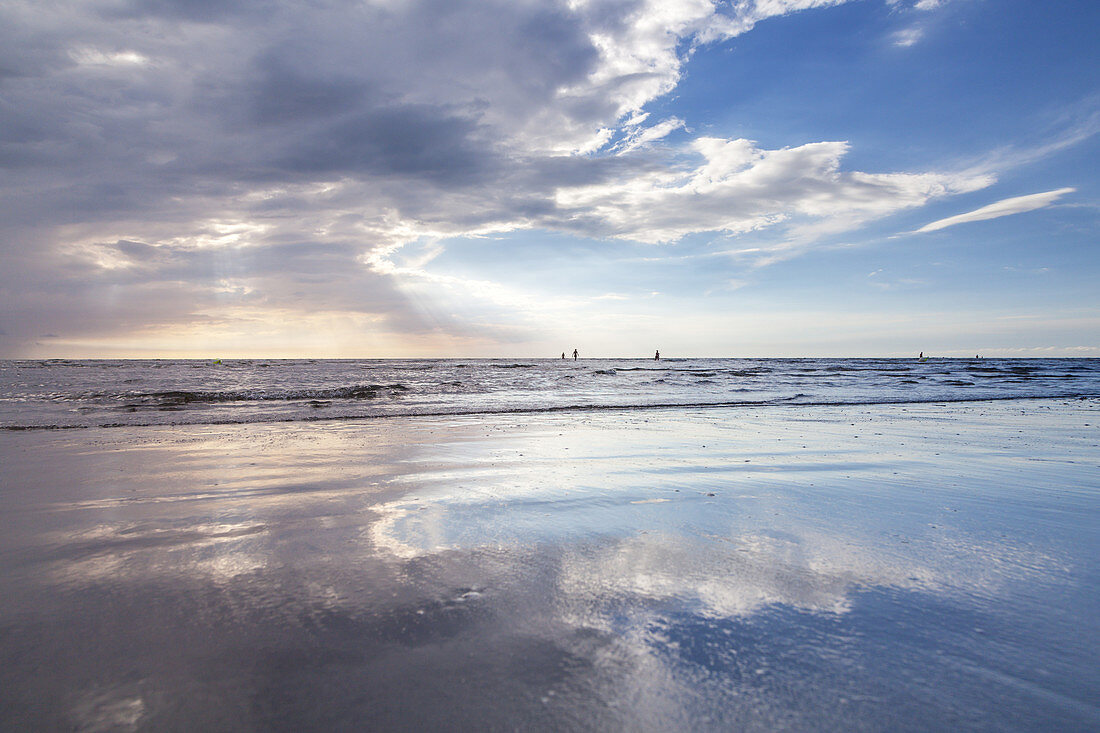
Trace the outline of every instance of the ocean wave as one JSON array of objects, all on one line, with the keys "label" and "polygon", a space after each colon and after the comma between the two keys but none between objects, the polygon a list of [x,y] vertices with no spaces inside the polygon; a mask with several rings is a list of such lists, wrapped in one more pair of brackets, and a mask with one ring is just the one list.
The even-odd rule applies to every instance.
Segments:
[{"label": "ocean wave", "polygon": [[123,407],[144,407],[148,406],[163,407],[203,403],[226,403],[252,401],[272,401],[287,402],[300,401],[373,399],[384,394],[392,396],[406,392],[409,388],[402,384],[370,384],[338,387],[289,390],[242,389],[234,390],[208,391],[173,390],[144,393],[140,392],[117,395],[98,394],[89,396],[95,399],[109,398],[124,401]]},{"label": "ocean wave", "polygon": [[1069,393],[1061,394],[940,397],[830,400],[808,399],[806,394],[799,394],[763,400],[742,400],[616,404],[596,404],[534,405],[476,408],[456,407],[452,408],[398,409],[364,414],[322,415],[304,413],[292,415],[255,415],[238,418],[218,418],[183,412],[192,415],[194,419],[145,421],[114,421],[84,424],[20,424],[0,426],[0,430],[15,431],[59,430],[101,428],[175,427],[209,425],[275,424],[283,423],[346,422],[382,419],[468,417],[507,415],[663,410],[687,410],[763,408],[789,409],[796,408],[922,404],[948,404],[1023,401],[1066,400],[1100,400],[1100,393]]},{"label": "ocean wave", "polygon": [[787,404],[865,404],[993,398],[1042,398],[1100,394],[1100,360],[937,360],[933,365],[900,360],[793,360],[701,359],[687,362],[595,359],[577,363],[517,358],[492,360],[344,360],[234,361],[216,369],[204,361],[143,360],[49,365],[50,374],[38,370],[43,363],[0,362],[0,426],[186,424],[361,418],[425,414],[480,414],[494,412],[532,412],[543,406],[564,410]]},{"label": "ocean wave", "polygon": [[741,369],[667,367],[614,367],[617,372],[671,372],[689,374],[700,376],[713,376],[720,374],[732,376],[750,377],[771,374],[774,370],[768,367],[750,367]]}]

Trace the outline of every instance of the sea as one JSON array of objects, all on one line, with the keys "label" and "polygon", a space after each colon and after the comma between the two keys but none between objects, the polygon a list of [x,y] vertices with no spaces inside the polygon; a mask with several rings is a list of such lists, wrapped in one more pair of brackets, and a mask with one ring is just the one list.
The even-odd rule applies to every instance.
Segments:
[{"label": "sea", "polygon": [[401,416],[478,415],[584,410],[916,403],[1049,398],[1088,398],[1100,396],[1100,358],[883,359],[879,358],[819,359],[698,358],[694,359],[597,359],[229,360],[0,360],[0,428],[10,430],[353,420]]}]

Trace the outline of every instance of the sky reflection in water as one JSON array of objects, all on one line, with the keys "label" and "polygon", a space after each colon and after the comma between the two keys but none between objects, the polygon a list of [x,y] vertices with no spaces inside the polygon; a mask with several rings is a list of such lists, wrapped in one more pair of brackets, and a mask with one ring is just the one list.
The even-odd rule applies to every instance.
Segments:
[{"label": "sky reflection in water", "polygon": [[4,723],[60,724],[93,729],[218,725],[222,727],[423,727],[925,729],[950,726],[984,729],[1088,728],[1098,724],[1096,571],[1096,405],[894,406],[558,416],[500,422],[474,418],[319,427],[251,426],[188,432],[148,428],[141,439],[105,430],[77,436],[5,435],[6,455],[19,456],[3,499],[3,680]]}]

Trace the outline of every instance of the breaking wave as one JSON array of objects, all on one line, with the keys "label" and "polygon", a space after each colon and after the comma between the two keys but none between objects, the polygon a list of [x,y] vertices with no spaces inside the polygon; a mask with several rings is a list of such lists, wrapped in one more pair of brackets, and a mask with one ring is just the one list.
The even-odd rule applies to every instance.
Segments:
[{"label": "breaking wave", "polygon": [[154,406],[257,401],[281,401],[286,402],[320,400],[351,400],[374,399],[380,396],[394,396],[407,392],[409,388],[402,384],[379,385],[371,384],[329,388],[286,390],[273,390],[253,389],[214,391],[197,391],[175,390],[145,393],[133,393],[118,395],[96,395],[96,397],[107,397],[124,401],[128,405]]},{"label": "breaking wave", "polygon": [[575,412],[579,413],[623,411],[732,409],[743,408],[796,408],[923,404],[944,404],[1013,401],[1031,401],[1049,399],[1100,400],[1100,394],[1067,394],[1032,396],[995,396],[911,399],[813,400],[802,394],[767,400],[751,400],[708,402],[670,402],[627,404],[574,404],[531,406],[508,406],[473,409],[458,407],[440,409],[420,408],[390,410],[379,412],[335,415],[301,414],[278,416],[255,415],[245,418],[201,418],[197,415],[174,420],[138,421],[116,421],[82,424],[0,425],[0,430],[14,431],[136,427],[172,427],[194,425],[225,425],[318,422],[345,422],[387,418],[419,417],[423,418],[566,413]]}]

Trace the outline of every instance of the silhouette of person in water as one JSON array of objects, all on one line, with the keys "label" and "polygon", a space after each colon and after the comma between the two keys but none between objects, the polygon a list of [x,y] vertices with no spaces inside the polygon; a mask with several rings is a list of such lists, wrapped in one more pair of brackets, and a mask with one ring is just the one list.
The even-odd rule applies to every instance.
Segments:
[{"label": "silhouette of person in water", "polygon": [[566,358],[565,352],[562,352],[561,357],[562,360],[565,360]]},{"label": "silhouette of person in water", "polygon": [[575,361],[576,361],[578,357],[578,352],[575,348],[572,355]]},{"label": "silhouette of person in water", "polygon": [[923,351],[921,351],[918,358],[923,358]]},{"label": "silhouette of person in water", "polygon": [[655,353],[654,360],[660,360],[660,356],[659,351],[658,349]]}]

